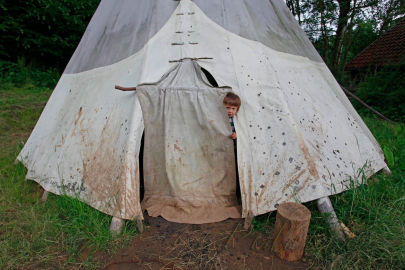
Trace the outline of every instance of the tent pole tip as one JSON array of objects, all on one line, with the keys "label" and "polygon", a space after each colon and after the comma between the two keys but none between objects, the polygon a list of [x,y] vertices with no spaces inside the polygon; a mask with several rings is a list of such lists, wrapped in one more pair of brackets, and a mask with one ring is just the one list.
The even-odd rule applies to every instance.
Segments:
[{"label": "tent pole tip", "polygon": [[44,203],[47,201],[48,196],[49,192],[45,190],[44,191],[41,198],[41,202]]},{"label": "tent pole tip", "polygon": [[384,167],[382,170],[383,174],[387,175],[391,175],[392,173],[388,166]]},{"label": "tent pole tip", "polygon": [[112,217],[112,220],[110,226],[110,233],[114,236],[115,236],[121,233],[124,224],[124,220],[120,218],[114,217]]},{"label": "tent pole tip", "polygon": [[344,239],[344,233],[342,228],[337,217],[330,199],[328,196],[321,198],[317,200],[317,206],[319,211],[323,214],[329,215],[327,217],[327,221],[329,224],[330,228],[339,238]]},{"label": "tent pole tip", "polygon": [[137,217],[136,220],[136,225],[139,232],[142,233],[144,232],[144,227],[143,220],[139,217]]}]

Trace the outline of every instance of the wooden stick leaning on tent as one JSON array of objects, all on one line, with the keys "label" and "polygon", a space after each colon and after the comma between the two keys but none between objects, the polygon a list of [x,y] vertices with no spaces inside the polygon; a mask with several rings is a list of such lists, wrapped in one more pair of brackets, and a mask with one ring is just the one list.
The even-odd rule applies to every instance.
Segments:
[{"label": "wooden stick leaning on tent", "polygon": [[136,91],[136,87],[124,87],[117,85],[115,85],[115,89],[123,91]]},{"label": "wooden stick leaning on tent", "polygon": [[367,104],[353,93],[341,85],[340,86],[341,88],[344,92],[345,93],[356,100],[364,106],[370,110],[381,118],[392,123],[394,123],[396,122],[392,120],[385,116],[381,113],[376,110],[369,105]]}]

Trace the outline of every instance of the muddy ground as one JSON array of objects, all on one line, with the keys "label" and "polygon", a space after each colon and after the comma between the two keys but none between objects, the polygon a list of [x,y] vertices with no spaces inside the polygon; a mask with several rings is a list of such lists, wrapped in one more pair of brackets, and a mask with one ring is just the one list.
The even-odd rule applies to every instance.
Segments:
[{"label": "muddy ground", "polygon": [[250,269],[259,270],[264,269],[291,270],[306,269],[306,264],[301,261],[291,263],[282,261],[273,255],[271,251],[271,232],[263,233],[251,230],[243,230],[243,219],[230,219],[222,222],[198,225],[192,224],[182,224],[169,222],[160,217],[156,218],[147,217],[145,221],[145,231],[127,247],[119,251],[113,257],[111,261],[106,263],[103,269],[110,270],[144,269],[155,270],[176,269],[180,270],[191,269],[213,269],[218,270],[237,269]]}]

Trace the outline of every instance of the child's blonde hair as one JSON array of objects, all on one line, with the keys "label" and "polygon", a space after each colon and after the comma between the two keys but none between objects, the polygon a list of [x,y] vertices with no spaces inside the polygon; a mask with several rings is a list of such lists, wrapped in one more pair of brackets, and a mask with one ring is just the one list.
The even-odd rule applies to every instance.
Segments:
[{"label": "child's blonde hair", "polygon": [[233,106],[237,107],[237,109],[238,111],[241,105],[241,101],[239,96],[231,92],[228,92],[224,98],[223,103],[225,105]]}]

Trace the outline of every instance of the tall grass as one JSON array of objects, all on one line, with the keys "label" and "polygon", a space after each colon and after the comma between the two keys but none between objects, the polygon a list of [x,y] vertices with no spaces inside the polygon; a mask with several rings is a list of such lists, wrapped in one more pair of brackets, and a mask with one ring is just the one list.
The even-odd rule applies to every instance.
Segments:
[{"label": "tall grass", "polygon": [[325,222],[325,218],[320,215],[314,204],[310,204],[313,215],[310,227],[306,253],[309,260],[309,267],[315,269],[405,269],[405,263],[405,159],[405,126],[401,124],[393,124],[368,117],[365,121],[383,148],[388,149],[393,153],[394,159],[391,164],[392,175],[387,175],[380,172],[373,176],[366,185],[362,185],[357,188],[349,190],[339,195],[331,197],[334,207],[339,219],[344,223],[356,234],[355,238],[342,241],[331,234]]},{"label": "tall grass", "polygon": [[[127,222],[124,232],[117,238],[111,238],[109,231],[110,217],[77,200],[64,196],[55,196],[51,194],[45,204],[40,202],[42,190],[38,184],[25,179],[26,171],[23,165],[13,163],[16,157],[34,126],[52,90],[48,87],[35,85],[29,82],[32,78],[25,83],[17,86],[8,78],[1,78],[0,83],[0,216],[0,269],[26,269],[30,268],[47,269],[80,268],[91,269],[99,267],[101,263],[94,259],[97,251],[102,251],[108,254],[127,243],[136,233],[135,223]],[[26,73],[34,73],[38,71],[28,71]]]},{"label": "tall grass", "polygon": [[[304,260],[308,263],[308,269],[405,269],[405,124],[393,124],[373,118],[365,118],[366,123],[387,154],[392,156],[388,163],[392,172],[391,176],[380,172],[369,179],[366,184],[357,187],[335,196],[330,196],[339,220],[349,227],[356,237],[352,239],[348,238],[344,241],[330,232],[325,216],[321,215],[317,209],[315,201],[306,204],[312,213]],[[256,230],[267,232],[274,226],[275,214],[272,213],[255,218],[253,223]]]}]

